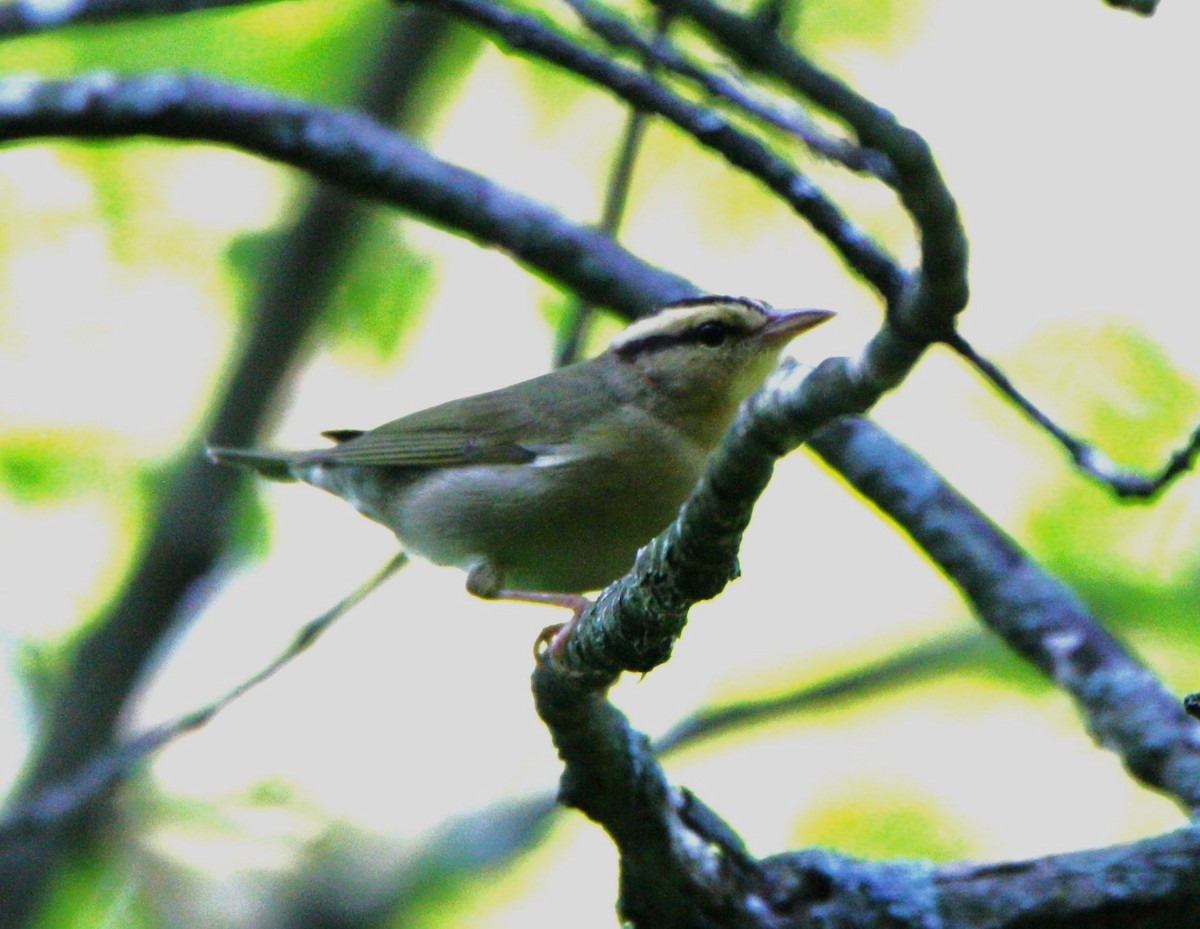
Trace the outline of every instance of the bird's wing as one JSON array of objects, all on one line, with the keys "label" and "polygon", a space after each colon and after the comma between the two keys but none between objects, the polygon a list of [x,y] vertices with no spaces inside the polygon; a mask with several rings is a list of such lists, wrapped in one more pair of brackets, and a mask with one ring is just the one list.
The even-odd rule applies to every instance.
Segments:
[{"label": "bird's wing", "polygon": [[[572,444],[573,423],[589,420],[589,411],[574,409],[569,417],[565,405],[579,406],[578,394],[567,381],[573,376],[565,368],[542,377],[551,379],[548,398],[546,387],[530,391],[528,383],[465,398],[420,411],[358,435],[355,430],[334,430],[327,435],[339,443],[335,447],[306,453],[305,460],[316,463],[395,467],[465,466],[479,464],[523,464]],[[533,410],[528,397],[540,396],[539,410]]]}]

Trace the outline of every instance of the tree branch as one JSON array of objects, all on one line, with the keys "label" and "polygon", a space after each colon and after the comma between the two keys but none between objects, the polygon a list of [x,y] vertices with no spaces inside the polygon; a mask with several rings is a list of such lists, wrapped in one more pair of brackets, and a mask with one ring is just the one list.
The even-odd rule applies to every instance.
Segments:
[{"label": "tree branch", "polygon": [[[126,78],[100,74],[63,81],[11,77],[0,79],[0,143],[51,137],[116,139],[139,135],[226,145],[295,167],[360,195],[396,206],[437,226],[468,236],[480,244],[500,247],[533,270],[595,301],[635,318],[659,304],[694,294],[696,289],[682,278],[646,265],[604,235],[569,221],[557,212],[471,171],[443,162],[397,132],[357,113],[312,106],[279,96],[194,75],[163,73]],[[655,295],[654,302],[645,302],[647,292]]]},{"label": "tree branch", "polygon": [[587,27],[615,49],[631,49],[646,59],[695,84],[717,99],[728,103],[750,116],[796,137],[815,154],[849,169],[889,181],[894,180],[894,171],[885,156],[822,133],[800,109],[781,100],[767,100],[761,88],[748,88],[737,80],[704,68],[691,60],[673,43],[653,41],[646,38],[625,18],[589,0],[563,0],[576,12]]},{"label": "tree branch", "polygon": [[1193,827],[1125,845],[992,865],[954,864],[938,868],[923,862],[870,862],[820,850],[792,852],[759,861],[750,856],[736,835],[694,795],[669,784],[646,740],[587,680],[564,675],[543,661],[533,677],[538,712],[549,727],[565,767],[559,798],[601,824],[617,843],[621,858],[619,913],[630,925],[670,929],[812,929],[1027,929],[1068,925],[1076,929],[1179,929],[1200,920],[1200,829]]},{"label": "tree branch", "polygon": [[896,172],[892,184],[917,228],[921,246],[920,273],[901,290],[888,296],[889,320],[906,336],[926,345],[950,333],[955,316],[965,307],[968,297],[967,264],[968,246],[956,205],[940,174],[928,144],[917,132],[902,125],[892,113],[868,100],[841,81],[815,67],[786,44],[766,21],[733,13],[708,0],[650,0],[657,7],[688,16],[743,67],[772,77],[847,124],[862,145],[887,157]]},{"label": "tree branch", "polygon": [[846,418],[828,426],[810,440],[815,451],[888,516],[937,564],[970,602],[982,622],[1071,696],[1096,741],[1119,755],[1131,773],[1148,786],[1169,793],[1191,812],[1200,811],[1200,728],[1186,716],[1177,698],[1167,692],[1157,678],[1099,624],[1069,589],[1042,571],[1014,542],[990,522],[919,457],[866,420]]},{"label": "tree branch", "polygon": [[708,108],[684,100],[650,77],[578,45],[541,20],[478,0],[398,0],[431,7],[487,30],[509,47],[575,73],[591,83],[605,87],[635,107],[661,115],[708,148],[722,155],[732,166],[759,180],[828,240],[845,261],[889,301],[901,292],[905,277],[892,258],[844,216],[817,186],[756,138],[734,127],[726,118]]}]

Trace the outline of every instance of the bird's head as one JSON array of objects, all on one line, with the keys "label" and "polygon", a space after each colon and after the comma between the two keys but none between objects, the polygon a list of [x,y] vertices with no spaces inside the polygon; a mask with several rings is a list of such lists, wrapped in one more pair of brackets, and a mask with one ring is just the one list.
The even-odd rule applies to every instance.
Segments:
[{"label": "bird's head", "polygon": [[761,301],[731,296],[708,296],[680,301],[630,325],[613,339],[608,348],[617,364],[629,371],[652,392],[666,414],[684,416],[711,416],[722,421],[713,427],[723,431],[742,400],[759,387],[778,362],[781,351],[792,338],[834,316],[829,310],[778,310]]}]

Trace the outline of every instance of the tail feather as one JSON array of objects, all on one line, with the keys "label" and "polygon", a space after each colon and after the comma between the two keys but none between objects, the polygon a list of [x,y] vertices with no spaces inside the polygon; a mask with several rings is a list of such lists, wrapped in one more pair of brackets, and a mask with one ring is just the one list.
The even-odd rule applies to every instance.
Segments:
[{"label": "tail feather", "polygon": [[288,482],[298,480],[290,468],[296,456],[285,452],[274,452],[256,449],[210,447],[207,450],[208,458],[217,463],[248,467],[264,477],[274,480]]}]

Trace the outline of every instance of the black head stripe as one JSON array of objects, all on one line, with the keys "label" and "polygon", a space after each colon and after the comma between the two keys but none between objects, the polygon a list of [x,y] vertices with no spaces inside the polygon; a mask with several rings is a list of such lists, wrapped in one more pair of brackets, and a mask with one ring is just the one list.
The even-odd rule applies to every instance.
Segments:
[{"label": "black head stripe", "polygon": [[615,349],[615,353],[624,360],[667,349],[675,346],[706,343],[712,336],[712,326],[720,326],[725,330],[727,335],[740,334],[744,331],[724,320],[704,320],[679,332],[663,333],[650,333],[642,337],[622,344]]}]

